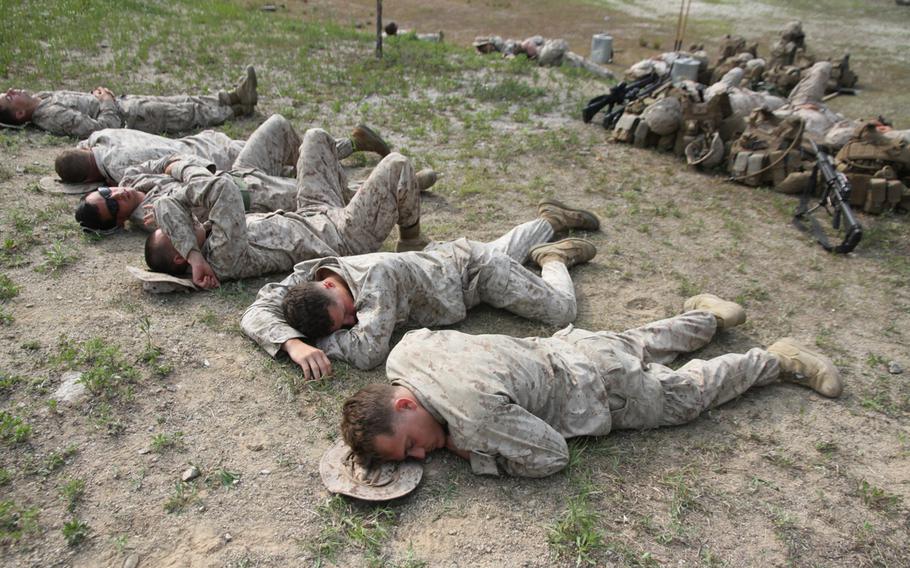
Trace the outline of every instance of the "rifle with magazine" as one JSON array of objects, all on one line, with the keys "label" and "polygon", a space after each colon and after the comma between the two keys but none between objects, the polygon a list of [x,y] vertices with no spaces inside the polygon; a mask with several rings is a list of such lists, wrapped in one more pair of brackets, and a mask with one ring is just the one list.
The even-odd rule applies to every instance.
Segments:
[{"label": "rifle with magazine", "polygon": [[583,121],[589,124],[597,113],[607,107],[607,112],[603,121],[604,128],[612,130],[628,103],[653,94],[656,90],[669,81],[669,74],[663,77],[652,71],[650,74],[631,82],[624,81],[611,88],[609,93],[591,99],[583,109]]},{"label": "rifle with magazine", "polygon": [[[803,194],[794,216],[794,225],[803,232],[811,232],[824,249],[831,252],[847,254],[852,251],[861,240],[863,230],[849,206],[849,200],[852,189],[849,182],[844,174],[836,170],[830,156],[818,148],[814,141],[809,141],[816,156],[816,161],[809,184]],[[832,227],[838,231],[844,223],[844,238],[839,245],[831,245],[816,219],[810,215],[820,208],[824,208],[832,218]],[[824,177],[824,186],[818,203],[812,208],[808,207],[810,195],[814,193],[818,183],[819,173]],[[806,218],[811,222],[809,228],[805,224]]]}]

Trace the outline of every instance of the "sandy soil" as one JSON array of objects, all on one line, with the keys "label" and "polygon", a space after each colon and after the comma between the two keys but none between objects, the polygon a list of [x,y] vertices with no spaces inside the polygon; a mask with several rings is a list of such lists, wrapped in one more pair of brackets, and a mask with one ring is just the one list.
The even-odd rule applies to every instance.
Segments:
[{"label": "sandy soil", "polygon": [[[447,165],[445,180],[423,200],[424,224],[435,237],[491,239],[535,214],[536,200],[549,195],[598,212],[605,229],[589,236],[600,248],[596,261],[573,270],[579,297],[579,328],[621,330],[676,313],[689,292],[708,291],[744,302],[749,314],[748,324],[719,336],[699,357],[741,352],[789,334],[832,355],[848,385],[842,399],[828,400],[791,384],[757,389],[681,428],[617,434],[574,444],[582,465],[544,480],[474,477],[466,464],[445,453],[428,459],[420,488],[389,506],[395,517],[377,560],[349,537],[328,565],[407,565],[408,554],[432,566],[575,566],[575,559],[555,556],[547,541],[572,498],[585,494],[605,544],[591,559],[602,566],[906,566],[910,554],[910,442],[908,374],[889,374],[890,360],[910,370],[910,293],[906,260],[910,250],[906,218],[860,216],[873,235],[850,257],[831,257],[788,225],[793,199],[688,171],[673,157],[606,142],[604,131],[566,116],[549,115],[530,134],[540,138],[558,128],[577,143],[554,142],[551,158],[517,154],[506,165],[480,161],[473,170],[459,167],[456,154],[431,139],[405,140],[392,132],[389,138],[419,158]],[[3,566],[125,566],[134,555],[142,567],[319,565],[311,547],[337,519],[320,508],[329,498],[318,477],[318,458],[336,436],[340,401],[364,383],[383,380],[382,369],[359,373],[341,366],[334,381],[303,386],[294,367],[271,360],[238,332],[239,315],[268,277],[247,281],[213,294],[147,296],[121,267],[141,264],[142,236],[125,232],[79,248],[80,262],[50,277],[27,266],[6,270],[22,291],[5,305],[16,321],[0,328],[0,370],[26,377],[30,386],[2,398],[2,408],[25,415],[35,431],[26,451],[4,451],[1,466],[18,474],[0,495],[41,508],[40,531],[19,545],[3,547]],[[476,34],[565,36],[582,54],[592,32],[617,29],[619,70],[648,51],[637,44],[641,34],[670,38],[675,9],[660,1],[602,6],[508,0],[462,1],[386,2],[387,17],[422,31],[445,30],[447,41],[466,43]],[[60,352],[61,335],[81,341],[98,335],[121,347],[143,375],[132,402],[113,404],[114,420],[106,420],[103,400],[52,408],[43,403],[61,382],[63,368],[48,361]],[[864,113],[877,113],[890,90],[906,84],[906,77],[884,82],[908,16],[895,12],[895,17],[838,27],[808,19],[809,39],[845,35],[844,44],[863,43],[867,25],[881,32],[881,61],[858,69],[873,95],[849,101]],[[37,207],[73,207],[74,199],[22,190],[50,171],[61,141],[29,130],[3,156],[13,176],[0,185],[6,209],[27,199]],[[779,3],[749,3],[748,19],[726,2],[693,4],[693,15],[732,20],[735,30],[766,38],[790,15]],[[557,331],[492,309],[478,308],[456,330],[529,336]],[[72,477],[87,480],[78,515],[92,530],[80,547],[67,547],[60,530],[70,516],[59,489]],[[309,2],[308,12],[368,24],[372,1]],[[203,474],[181,513],[164,512],[183,471],[193,463]],[[145,345],[142,317],[173,371],[162,379],[138,358]],[[458,189],[478,171],[494,179],[501,193],[461,195]],[[153,436],[183,433],[176,447],[151,452]],[[73,447],[62,468],[42,473],[51,455]],[[239,472],[240,483],[223,488],[217,470]],[[374,510],[354,503],[347,519]]]}]

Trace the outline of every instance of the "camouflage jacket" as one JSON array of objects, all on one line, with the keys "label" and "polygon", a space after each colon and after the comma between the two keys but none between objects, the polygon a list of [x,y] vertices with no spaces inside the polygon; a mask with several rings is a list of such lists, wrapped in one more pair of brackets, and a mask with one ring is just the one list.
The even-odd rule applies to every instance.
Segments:
[{"label": "camouflage jacket", "polygon": [[412,391],[419,401],[448,431],[457,447],[469,452],[473,472],[480,474],[497,474],[500,469],[513,476],[544,477],[563,469],[568,463],[569,454],[566,439],[574,436],[605,435],[612,429],[607,390],[595,364],[570,342],[560,338],[561,331],[555,337],[522,339],[500,335],[470,335],[451,330],[437,331],[422,329],[407,333],[389,354],[386,369],[389,380]]},{"label": "camouflage jacket", "polygon": [[[223,133],[207,130],[198,134],[177,139],[172,139],[131,129],[111,128],[92,133],[87,139],[80,142],[77,147],[91,149],[98,167],[102,174],[109,180],[115,183],[120,183],[129,168],[153,160],[169,157],[175,154],[188,154],[198,156],[211,162],[219,169],[229,169],[246,143],[231,139]],[[149,173],[144,171],[132,173]]]},{"label": "camouflage jacket", "polygon": [[169,195],[163,196],[156,201],[154,207],[157,224],[171,239],[176,250],[185,258],[194,250],[199,250],[195,238],[191,210],[197,206],[207,211],[211,229],[201,251],[221,281],[291,270],[296,263],[307,259],[345,254],[345,247],[338,230],[324,214],[301,211],[246,215],[242,195],[233,177],[226,172],[214,173],[194,162],[178,160],[172,165],[171,174],[182,185]]},{"label": "camouflage jacket", "polygon": [[56,135],[76,137],[82,139],[87,137],[94,132],[106,128],[120,128],[123,124],[122,112],[116,100],[101,101],[92,94],[69,91],[38,92],[35,95],[40,101],[31,118],[31,122],[42,129]]},{"label": "camouflage jacket", "polygon": [[[193,162],[215,174],[217,170],[217,164],[201,157],[189,155],[170,155],[165,157],[145,162],[127,169],[121,181],[121,185],[142,191],[146,195],[140,206],[135,209],[130,217],[130,221],[136,226],[148,231],[155,230],[154,224],[146,226],[144,220],[146,207],[151,206],[161,197],[172,194],[182,187],[182,183],[164,172],[167,165],[175,161]],[[280,210],[294,210],[296,206],[297,185],[294,179],[267,175],[259,170],[250,168],[228,170],[227,174],[231,175],[243,195],[245,212],[268,212]],[[208,211],[200,207],[196,207],[191,211],[197,219],[203,222],[208,219]]]},{"label": "camouflage jacket", "polygon": [[[353,328],[340,330],[312,343],[330,358],[347,362],[360,369],[370,369],[382,363],[388,354],[394,330],[401,326],[414,327],[448,325],[465,319],[467,308],[479,301],[472,297],[473,283],[469,268],[470,245],[466,238],[437,245],[431,251],[400,253],[376,253],[340,258],[328,258],[303,262],[296,266],[293,273],[281,282],[268,284],[260,291],[256,300],[244,313],[241,323],[242,330],[271,355],[275,356],[287,340],[295,338],[307,339],[303,334],[288,325],[283,317],[282,302],[289,289],[299,283],[318,279],[318,270],[325,268],[341,276],[349,287],[354,299],[358,322]],[[503,279],[508,279],[508,265],[502,265]]]}]

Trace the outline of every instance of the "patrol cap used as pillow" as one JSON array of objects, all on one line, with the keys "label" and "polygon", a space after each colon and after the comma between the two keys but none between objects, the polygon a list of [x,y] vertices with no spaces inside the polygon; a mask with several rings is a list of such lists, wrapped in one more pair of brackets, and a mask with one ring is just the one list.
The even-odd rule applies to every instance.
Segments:
[{"label": "patrol cap used as pillow", "polygon": [[200,289],[194,284],[190,278],[182,278],[163,273],[144,270],[133,266],[127,266],[127,271],[133,276],[142,282],[143,288],[146,292],[159,294],[166,293],[195,291]]},{"label": "patrol cap used as pillow", "polygon": [[70,195],[81,195],[86,194],[104,185],[104,182],[89,182],[73,183],[65,182],[53,176],[43,176],[39,182],[39,187],[43,190],[50,193],[60,193]]},{"label": "patrol cap used as pillow", "polygon": [[423,472],[422,465],[414,461],[396,462],[388,462],[372,465],[368,468],[362,466],[350,448],[341,439],[327,450],[320,461],[320,473],[323,483],[330,492],[342,494],[368,501],[384,501],[394,499],[407,494],[414,490],[421,480]]}]

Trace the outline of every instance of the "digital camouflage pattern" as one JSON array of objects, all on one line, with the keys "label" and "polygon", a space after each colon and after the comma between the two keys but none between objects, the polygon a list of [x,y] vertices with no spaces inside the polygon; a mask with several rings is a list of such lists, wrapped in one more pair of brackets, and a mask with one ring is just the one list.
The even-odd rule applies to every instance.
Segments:
[{"label": "digital camouflage pattern", "polygon": [[240,154],[245,144],[243,140],[233,140],[223,133],[207,130],[195,135],[172,139],[131,129],[112,128],[98,131],[76,145],[79,148],[91,149],[100,172],[112,183],[121,183],[129,168],[149,161],[158,160],[177,154],[198,156],[214,164],[217,169],[229,169]]},{"label": "digital camouflage pattern", "polygon": [[621,333],[586,331],[569,326],[549,338],[516,338],[500,335],[468,335],[453,330],[435,331],[423,329],[407,333],[389,355],[386,368],[389,380],[412,391],[422,405],[447,428],[456,447],[470,452],[471,469],[477,474],[495,474],[502,471],[514,476],[544,477],[566,467],[569,455],[566,439],[577,436],[605,435],[613,429],[641,429],[682,424],[696,418],[701,412],[727,402],[750,388],[775,381],[780,373],[777,359],[763,349],[753,349],[745,354],[728,354],[708,360],[693,359],[676,371],[666,366],[679,354],[701,348],[709,342],[716,330],[716,317],[707,311],[693,311]]},{"label": "digital camouflage pattern", "polygon": [[123,95],[110,100],[101,101],[91,93],[67,91],[46,91],[34,94],[40,101],[30,120],[36,126],[55,135],[76,137],[82,139],[101,129],[125,127],[152,133],[178,133],[202,127],[215,126],[234,116],[232,108],[222,104],[216,96],[145,96]]},{"label": "digital camouflage pattern", "polygon": [[225,172],[214,173],[195,162],[178,160],[171,166],[171,176],[182,184],[169,195],[158,198],[154,207],[156,221],[182,256],[187,257],[192,250],[198,250],[193,229],[191,209],[197,207],[207,210],[211,229],[201,251],[221,281],[291,270],[297,262],[313,258],[361,254],[377,250],[395,224],[410,226],[419,221],[419,193],[410,160],[399,154],[391,153],[380,162],[348,205],[344,206],[343,193],[346,182],[337,154],[336,141],[323,130],[311,129],[305,134],[297,167],[297,209],[293,212],[278,211],[266,214],[245,214],[241,191],[232,175]]},{"label": "digital camouflage pattern", "polygon": [[280,282],[266,285],[243,315],[240,328],[273,357],[287,340],[295,338],[308,339],[287,324],[283,316],[282,303],[289,289],[302,282],[317,280],[320,269],[328,269],[342,277],[352,292],[358,322],[353,328],[340,330],[312,343],[330,358],[346,362],[360,369],[369,369],[381,364],[389,353],[391,339],[395,328],[449,325],[465,319],[467,310],[482,302],[505,309],[522,316],[556,325],[564,325],[575,319],[576,307],[574,287],[565,265],[559,262],[546,262],[539,277],[522,266],[531,247],[548,241],[554,235],[550,224],[541,218],[518,226],[493,242],[483,243],[464,239],[431,245],[423,252],[379,253],[343,258],[329,258],[304,262],[296,266],[293,274]]},{"label": "digital camouflage pattern", "polygon": [[[247,212],[265,212],[296,209],[297,180],[281,176],[284,168],[297,163],[301,140],[289,122],[282,115],[273,115],[255,130],[230,166],[226,168],[240,189],[247,192],[248,198],[245,202]],[[178,160],[189,161],[195,159],[178,153],[151,160],[129,168],[121,181],[121,185],[143,191],[146,195],[141,205],[130,216],[132,224],[150,231],[155,229],[154,223],[146,227],[144,220],[147,206],[152,206],[161,196],[170,195],[180,187],[181,183],[164,172],[168,164]],[[203,159],[197,164],[213,171],[219,169],[217,164]],[[209,212],[197,207],[192,213],[200,220],[206,220]]]}]

